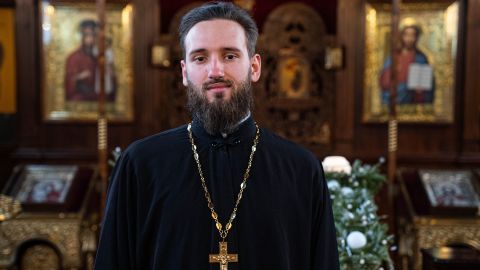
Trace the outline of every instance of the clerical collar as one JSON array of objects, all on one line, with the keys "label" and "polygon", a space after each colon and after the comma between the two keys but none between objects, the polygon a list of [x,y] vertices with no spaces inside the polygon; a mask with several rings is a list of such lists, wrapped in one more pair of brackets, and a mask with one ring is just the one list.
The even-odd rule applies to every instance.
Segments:
[{"label": "clerical collar", "polygon": [[238,127],[233,133],[229,134],[225,137],[220,134],[213,135],[208,133],[203,127],[199,119],[194,116],[192,123],[192,128],[193,134],[201,139],[205,139],[210,141],[221,142],[231,144],[239,144],[242,140],[250,138],[254,135],[256,130],[255,123],[252,116],[250,112],[245,118],[240,121]]},{"label": "clerical collar", "polygon": [[[244,122],[251,116],[251,112],[249,110],[248,113],[237,125],[238,128],[243,122]],[[225,133],[222,132],[221,134],[223,138],[227,138],[229,136],[227,135],[229,134]]]}]

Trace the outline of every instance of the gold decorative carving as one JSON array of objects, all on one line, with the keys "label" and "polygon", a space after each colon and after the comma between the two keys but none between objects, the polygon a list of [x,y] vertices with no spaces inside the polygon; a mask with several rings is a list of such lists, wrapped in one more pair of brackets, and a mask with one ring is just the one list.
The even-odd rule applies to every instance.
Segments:
[{"label": "gold decorative carving", "polygon": [[0,194],[0,222],[13,218],[19,214],[22,210],[20,201],[15,200],[11,197]]},{"label": "gold decorative carving", "polygon": [[57,270],[61,269],[60,264],[60,259],[58,255],[53,248],[46,245],[33,245],[25,250],[21,258],[20,269],[25,270]]},{"label": "gold decorative carving", "polygon": [[[436,215],[426,214],[425,210],[420,208],[419,200],[415,205],[412,198],[413,192],[418,196],[423,196],[417,194],[416,191],[421,183],[419,178],[417,183],[415,179],[409,178],[413,172],[418,173],[417,169],[413,170],[405,168],[401,168],[397,174],[400,191],[399,197],[401,204],[405,206],[406,213],[399,216],[397,220],[398,227],[398,252],[402,261],[402,269],[411,269],[418,270],[422,269],[422,262],[421,249],[459,244],[470,246],[480,251],[480,217],[458,215],[450,216],[445,213]],[[409,184],[412,189],[407,189],[407,180]],[[425,197],[420,202],[429,199]],[[425,214],[418,214],[419,211]]]},{"label": "gold decorative carving", "polygon": [[317,12],[304,4],[296,3],[287,3],[276,8],[268,17],[263,27],[264,31],[259,39],[259,50],[263,60],[261,81],[255,86],[256,113],[259,122],[273,130],[280,135],[307,146],[319,146],[327,149],[330,145],[333,114],[334,75],[325,69],[325,50],[329,44],[323,21]]},{"label": "gold decorative carving", "polygon": [[418,270],[422,269],[422,259],[420,249],[444,246],[455,244],[466,244],[480,250],[480,218],[449,218],[416,218],[413,224],[405,221],[401,224],[399,250],[400,254],[412,258],[414,269]]},{"label": "gold decorative carving", "polygon": [[[58,249],[63,258],[62,262],[64,266],[81,267],[82,263],[81,253],[80,232],[80,220],[76,219],[72,219],[28,218],[20,218],[4,222],[0,225],[5,239],[9,244],[11,252],[15,248],[32,240],[38,240],[50,243]],[[0,253],[0,265],[11,260],[11,253]]]},{"label": "gold decorative carving", "polygon": [[419,270],[421,266],[421,258],[420,249],[425,248],[444,246],[451,244],[457,244],[461,243],[470,245],[480,250],[480,228],[478,222],[477,223],[467,224],[455,224],[421,225],[417,227],[417,243],[418,251],[416,255],[417,257],[416,264]]},{"label": "gold decorative carving", "polygon": [[[98,217],[95,213],[91,203],[94,198],[97,175],[96,169],[93,165],[90,169],[93,171],[89,179],[80,179],[89,182],[87,190],[83,198],[78,202],[82,206],[74,212],[58,212],[47,207],[41,212],[36,210],[28,211],[17,214],[19,210],[19,204],[0,196],[0,211],[11,213],[11,218],[0,223],[0,269],[27,269],[19,264],[27,265],[33,269],[89,269],[85,262],[86,255],[95,254]],[[12,183],[8,182],[4,193],[9,194]],[[21,170],[19,166],[14,169],[18,174]],[[14,182],[18,178],[12,177],[10,181]],[[41,258],[47,258],[43,262]]]}]

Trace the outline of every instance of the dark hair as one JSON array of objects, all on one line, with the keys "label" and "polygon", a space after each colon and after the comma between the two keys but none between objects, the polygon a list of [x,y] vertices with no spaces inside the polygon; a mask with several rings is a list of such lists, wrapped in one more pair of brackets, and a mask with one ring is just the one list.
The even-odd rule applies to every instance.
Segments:
[{"label": "dark hair", "polygon": [[91,29],[96,30],[97,24],[94,20],[88,19],[81,21],[79,25],[79,30],[82,31],[86,28],[93,28]]},{"label": "dark hair", "polygon": [[403,33],[408,29],[413,29],[415,31],[415,35],[417,39],[418,39],[421,34],[421,30],[419,26],[415,25],[409,25],[405,26],[401,31],[401,34],[405,34]]},{"label": "dark hair", "polygon": [[210,2],[193,9],[183,16],[179,26],[179,35],[181,47],[184,57],[186,53],[185,48],[185,37],[193,26],[200,22],[216,19],[222,19],[234,21],[241,25],[245,32],[247,43],[247,48],[249,56],[253,56],[255,52],[255,48],[258,36],[258,29],[254,21],[247,11],[229,2]]}]

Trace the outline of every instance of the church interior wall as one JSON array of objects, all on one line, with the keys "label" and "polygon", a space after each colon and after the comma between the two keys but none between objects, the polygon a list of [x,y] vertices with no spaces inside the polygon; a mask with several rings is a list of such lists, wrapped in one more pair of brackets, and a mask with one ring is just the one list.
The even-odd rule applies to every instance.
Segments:
[{"label": "church interior wall", "polygon": [[[56,163],[79,164],[96,163],[97,144],[96,124],[92,122],[59,122],[45,121],[42,116],[41,75],[41,60],[39,48],[39,2],[34,0],[1,0],[1,5],[15,8],[17,77],[17,111],[9,120],[2,122],[2,130],[15,130],[11,140],[3,141],[0,146],[0,184],[4,184],[15,165],[29,163]],[[480,0],[465,0],[465,11],[461,20],[459,51],[458,83],[456,90],[454,122],[447,124],[399,124],[399,166],[442,167],[478,167],[480,163],[480,92],[478,88],[480,84],[479,67],[480,53],[477,49],[480,45]],[[325,22],[327,33],[334,37],[336,43],[344,47],[345,66],[335,72],[334,123],[333,137],[330,150],[316,153],[319,160],[328,155],[339,154],[351,159],[359,158],[367,162],[374,162],[381,156],[387,156],[387,124],[367,124],[362,122],[362,93],[361,89],[363,57],[362,39],[363,27],[360,22],[363,15],[359,10],[364,0],[328,0],[316,1],[304,0],[300,2],[309,6],[319,13]],[[162,35],[168,34],[168,26],[174,14],[192,1],[140,0],[131,0],[135,7],[133,64],[134,76],[134,121],[126,123],[109,123],[109,149],[119,146],[124,148],[134,140],[171,128],[168,90],[172,85],[168,83],[174,70],[154,68],[149,61],[151,45]],[[285,1],[256,1],[254,16],[261,26],[270,12]]]},{"label": "church interior wall", "polygon": [[[6,124],[7,129],[14,129],[14,140],[1,144],[2,164],[0,172],[4,182],[15,163],[38,162],[96,162],[96,126],[92,123],[57,123],[47,122],[42,119],[40,61],[38,46],[38,2],[33,0],[3,1],[1,5],[14,7],[16,12],[17,72],[17,112],[13,120]],[[472,11],[479,5],[479,0],[468,0],[463,19],[463,41],[459,45],[459,78],[463,78],[459,84],[457,97],[455,101],[455,118],[452,124],[401,124],[399,128],[399,161],[408,165],[422,164],[430,166],[465,166],[478,165],[480,161],[478,106],[480,102],[478,94],[478,52],[475,48],[479,42],[478,27],[478,14]],[[304,2],[318,12],[324,20],[328,34],[334,35],[337,43],[345,46],[345,68],[336,71],[335,125],[333,147],[329,153],[320,153],[319,158],[331,154],[341,154],[351,158],[359,158],[371,161],[386,155],[387,135],[385,124],[366,124],[361,121],[362,99],[361,84],[362,54],[362,27],[358,22],[362,15],[358,8],[362,1],[308,1]],[[119,146],[125,147],[134,140],[169,128],[166,91],[167,85],[164,80],[168,72],[151,66],[148,60],[149,54],[148,49],[158,36],[165,33],[173,14],[192,1],[132,1],[136,8],[134,55],[135,92],[134,96],[135,120],[130,123],[111,123],[109,131],[109,147]],[[261,26],[267,15],[275,7],[287,1],[257,1],[254,16]]]}]

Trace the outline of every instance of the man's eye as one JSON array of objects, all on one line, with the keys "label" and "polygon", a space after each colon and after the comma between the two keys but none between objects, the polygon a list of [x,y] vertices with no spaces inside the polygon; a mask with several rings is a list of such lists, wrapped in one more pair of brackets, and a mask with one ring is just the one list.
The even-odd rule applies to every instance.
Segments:
[{"label": "man's eye", "polygon": [[205,57],[201,56],[198,56],[194,58],[194,61],[197,62],[204,62],[205,61]]},{"label": "man's eye", "polygon": [[238,57],[234,54],[227,54],[225,57],[226,60],[233,60]]}]

